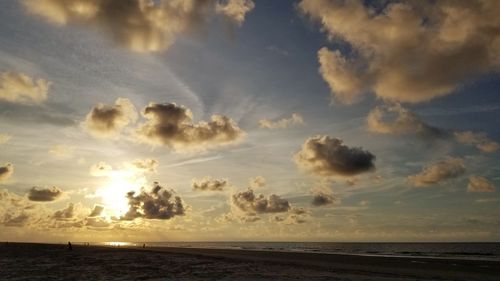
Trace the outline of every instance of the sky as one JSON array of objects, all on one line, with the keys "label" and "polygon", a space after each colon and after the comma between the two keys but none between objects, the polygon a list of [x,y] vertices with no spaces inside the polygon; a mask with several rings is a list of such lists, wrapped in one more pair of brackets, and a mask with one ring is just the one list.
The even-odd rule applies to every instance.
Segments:
[{"label": "sky", "polygon": [[296,1],[233,0],[1,0],[0,11],[0,240],[49,242],[72,241],[492,241],[499,241],[500,183],[500,75],[500,2],[495,0],[423,1],[300,0]]}]

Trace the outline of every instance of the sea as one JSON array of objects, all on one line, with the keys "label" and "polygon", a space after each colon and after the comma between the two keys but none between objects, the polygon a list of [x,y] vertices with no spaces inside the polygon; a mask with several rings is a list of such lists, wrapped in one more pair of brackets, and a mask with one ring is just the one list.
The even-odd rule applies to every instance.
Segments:
[{"label": "sea", "polygon": [[319,242],[138,242],[134,243],[126,242],[107,242],[103,244],[110,246],[137,246],[141,247],[144,243],[146,247],[175,247],[198,248],[225,249],[272,251],[299,252],[353,255],[410,257],[460,259],[500,261],[500,243],[475,243],[465,242],[461,243],[457,242],[449,243],[373,243]]}]

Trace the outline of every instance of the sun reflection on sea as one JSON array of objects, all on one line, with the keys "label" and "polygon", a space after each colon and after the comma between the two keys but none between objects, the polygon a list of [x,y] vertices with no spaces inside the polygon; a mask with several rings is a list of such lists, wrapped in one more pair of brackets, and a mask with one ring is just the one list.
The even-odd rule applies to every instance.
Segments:
[{"label": "sun reflection on sea", "polygon": [[107,246],[118,247],[135,246],[135,244],[133,243],[127,242],[111,241],[109,242],[108,242],[103,243]]}]

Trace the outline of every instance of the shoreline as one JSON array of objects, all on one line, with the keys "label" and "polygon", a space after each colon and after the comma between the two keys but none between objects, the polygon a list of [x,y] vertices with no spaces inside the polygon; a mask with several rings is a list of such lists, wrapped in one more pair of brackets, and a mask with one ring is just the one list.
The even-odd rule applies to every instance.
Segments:
[{"label": "shoreline", "polygon": [[[377,252],[353,253],[338,251],[304,250],[287,249],[279,248],[275,249],[269,248],[256,248],[252,247],[230,246],[221,247],[213,246],[179,246],[157,245],[164,242],[97,242],[89,244],[93,246],[99,246],[119,248],[124,248],[141,249],[144,243],[148,249],[157,248],[176,248],[183,249],[216,250],[233,250],[250,251],[273,252],[294,253],[317,254],[334,255],[355,256],[378,257],[400,258],[419,259],[437,259],[452,260],[487,261],[500,262],[500,257],[489,253],[449,252],[438,253],[437,255],[425,254],[427,252],[403,252],[389,253]],[[175,243],[195,244],[198,243],[215,243],[213,242],[172,242]],[[489,243],[496,244],[500,244],[500,242],[463,242],[466,243],[472,243],[485,244]],[[30,243],[32,244],[43,244],[66,245],[62,241],[61,243]],[[424,244],[443,244],[443,242],[421,242]],[[89,242],[74,242],[74,245],[82,245]],[[227,242],[230,243],[255,243],[253,242]],[[392,242],[396,244],[400,243],[405,244],[411,242]],[[460,242],[445,242],[452,244],[460,244]],[[13,242],[22,244],[31,242]],[[350,242],[344,242],[350,244],[357,244]],[[373,243],[366,242],[368,245]]]},{"label": "shoreline", "polygon": [[[8,266],[0,266],[0,275],[10,281],[9,276],[26,276],[26,280],[38,280],[35,275],[24,272],[34,270],[39,274],[47,272],[48,265],[66,273],[56,280],[75,280],[71,278],[65,279],[68,274],[86,274],[91,277],[83,277],[78,280],[107,280],[105,276],[116,274],[124,274],[131,279],[119,278],[121,280],[152,279],[170,275],[172,279],[197,280],[237,280],[254,280],[258,279],[271,280],[305,280],[334,280],[338,278],[342,280],[497,280],[500,275],[500,261],[489,261],[399,257],[386,257],[300,252],[285,252],[233,249],[184,248],[176,247],[149,247],[144,248],[135,246],[73,245],[73,251],[68,251],[65,244],[3,243],[0,247],[0,262]],[[42,260],[46,264],[39,264]],[[102,274],[103,278],[96,278]]]}]

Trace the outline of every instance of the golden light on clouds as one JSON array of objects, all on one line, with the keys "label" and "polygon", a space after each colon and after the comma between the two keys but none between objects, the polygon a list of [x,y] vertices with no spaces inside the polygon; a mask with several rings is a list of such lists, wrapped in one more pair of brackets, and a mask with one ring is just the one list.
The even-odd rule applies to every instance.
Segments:
[{"label": "golden light on clouds", "polygon": [[346,104],[351,104],[360,100],[363,95],[373,92],[378,98],[389,101],[420,103],[450,94],[468,79],[491,72],[497,71],[500,64],[500,38],[497,32],[489,32],[500,28],[500,22],[497,15],[500,8],[499,1],[449,1],[427,2],[404,1],[390,2],[379,12],[373,7],[360,0],[349,1],[303,0],[298,4],[299,10],[321,24],[322,29],[331,40],[339,39],[347,43],[356,55],[352,55],[340,50],[331,50],[326,47],[321,48],[318,53],[320,73],[331,89],[332,98]]},{"label": "golden light on clouds", "polygon": [[173,44],[177,36],[187,33],[198,28],[210,18],[212,14],[221,14],[237,25],[241,25],[245,19],[245,15],[254,8],[254,3],[250,0],[229,0],[224,3],[213,0],[206,1],[192,0],[176,0],[172,1],[164,0],[159,1],[139,0],[126,1],[120,0],[23,0],[24,5],[29,12],[39,16],[50,22],[61,26],[69,24],[75,24],[97,29],[108,36],[117,43],[137,52],[154,52],[166,50]]},{"label": "golden light on clouds", "polygon": [[31,104],[37,104],[46,100],[48,92],[51,82],[41,79],[34,79],[23,73],[10,72],[6,72],[0,75],[0,101],[2,100],[14,103]]},{"label": "golden light on clouds", "polygon": [[[288,1],[248,0],[21,0],[0,2],[0,157],[0,240],[36,238],[59,241],[79,236],[111,241],[185,239],[335,240],[433,237],[500,240],[497,224],[498,203],[500,134],[497,122],[500,109],[499,89],[500,51],[500,2],[495,0],[417,1],[310,0]],[[456,236],[459,227],[471,235]]]},{"label": "golden light on clouds", "polygon": [[134,191],[138,192],[142,187],[147,186],[147,180],[143,172],[132,169],[122,169],[114,170],[110,167],[105,169],[99,169],[100,173],[93,171],[93,175],[102,176],[106,178],[106,179],[102,186],[98,187],[95,193],[96,197],[100,198],[101,203],[104,207],[107,217],[114,217],[119,218],[127,213],[129,207],[126,195],[129,191]]}]

